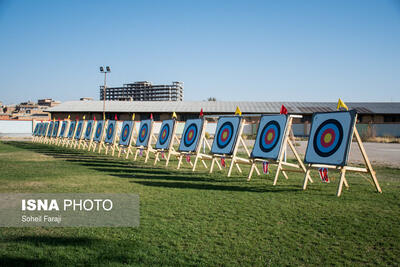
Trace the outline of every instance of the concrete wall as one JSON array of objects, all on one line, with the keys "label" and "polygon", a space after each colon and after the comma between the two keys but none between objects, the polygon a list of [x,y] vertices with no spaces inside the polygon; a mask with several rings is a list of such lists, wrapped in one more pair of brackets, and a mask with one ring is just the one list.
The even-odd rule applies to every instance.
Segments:
[{"label": "concrete wall", "polygon": [[15,137],[28,137],[32,135],[33,127],[33,122],[31,121],[11,120],[0,120],[0,136]]}]

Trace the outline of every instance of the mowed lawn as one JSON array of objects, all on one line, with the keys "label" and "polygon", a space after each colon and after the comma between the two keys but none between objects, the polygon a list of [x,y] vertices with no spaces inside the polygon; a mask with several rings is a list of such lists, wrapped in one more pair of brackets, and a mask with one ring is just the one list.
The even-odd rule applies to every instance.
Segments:
[{"label": "mowed lawn", "polygon": [[145,164],[142,157],[136,162],[115,157],[45,145],[20,142],[2,142],[0,146],[0,193],[21,192],[55,193],[59,192],[102,193],[138,193],[140,197],[140,226],[136,228],[121,227],[117,228],[0,228],[0,265],[12,266],[37,265],[59,266],[80,265],[105,266],[135,265],[150,266],[158,265],[177,266],[223,266],[330,265],[400,265],[400,170],[381,167],[375,167],[384,194],[378,194],[365,175],[348,173],[349,190],[344,190],[341,199],[335,196],[339,174],[332,171],[328,173],[333,181],[329,184],[320,183],[316,172],[311,173],[314,181],[306,191],[302,191],[303,174],[290,172],[288,181],[281,176],[277,186],[272,186],[274,167],[269,175],[255,176],[251,182],[245,181],[249,167],[244,167],[244,175],[239,175],[236,171],[231,179],[226,177],[226,171],[218,171],[211,175],[203,168],[193,174],[186,165],[181,171],[176,170],[177,162],[173,160],[167,169],[162,165]]}]

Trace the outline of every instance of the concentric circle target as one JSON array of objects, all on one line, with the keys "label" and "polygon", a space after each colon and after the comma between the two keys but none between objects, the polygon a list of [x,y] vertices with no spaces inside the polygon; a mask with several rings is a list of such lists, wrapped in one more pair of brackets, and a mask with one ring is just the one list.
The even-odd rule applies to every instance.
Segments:
[{"label": "concentric circle target", "polygon": [[128,124],[126,124],[123,129],[122,132],[122,137],[121,137],[123,142],[124,142],[128,139],[129,131],[130,133],[130,128]]},{"label": "concentric circle target", "polygon": [[93,123],[89,122],[86,129],[86,134],[84,135],[89,136],[91,131],[92,125],[92,124]]},{"label": "concentric circle target", "polygon": [[99,123],[97,126],[96,133],[95,134],[96,138],[100,138],[102,127],[102,123]]},{"label": "concentric circle target", "polygon": [[67,124],[63,123],[61,129],[61,131],[60,135],[64,135],[65,130],[66,126],[66,125]]},{"label": "concentric circle target", "polygon": [[218,132],[217,135],[216,135],[218,148],[222,149],[226,147],[230,142],[233,136],[234,128],[233,124],[230,122],[226,122],[224,123],[223,123]]},{"label": "concentric circle target", "polygon": [[81,131],[82,124],[78,124],[78,126],[76,134],[79,136]]},{"label": "concentric circle target", "polygon": [[184,135],[184,143],[186,147],[188,147],[192,145],[195,141],[198,133],[197,125],[193,123],[190,125],[189,125]]},{"label": "concentric circle target", "polygon": [[342,143],[343,137],[343,129],[341,124],[337,120],[333,119],[329,119],[322,123],[317,129],[314,136],[313,143],[314,149],[317,154],[322,157],[326,157],[330,156],[336,152],[339,148]]},{"label": "concentric circle target", "polygon": [[273,120],[266,124],[262,130],[259,140],[260,148],[262,151],[266,153],[271,151],[275,148],[278,143],[281,131],[280,127],[277,121]]},{"label": "concentric circle target", "polygon": [[170,128],[168,124],[165,124],[163,127],[159,136],[159,141],[160,145],[164,145],[168,139],[170,132]]},{"label": "concentric circle target", "polygon": [[114,129],[114,124],[110,124],[107,131],[107,139],[111,139],[113,135]]},{"label": "concentric circle target", "polygon": [[147,124],[143,124],[139,132],[139,140],[140,142],[144,142],[146,139],[148,132],[148,126]]}]

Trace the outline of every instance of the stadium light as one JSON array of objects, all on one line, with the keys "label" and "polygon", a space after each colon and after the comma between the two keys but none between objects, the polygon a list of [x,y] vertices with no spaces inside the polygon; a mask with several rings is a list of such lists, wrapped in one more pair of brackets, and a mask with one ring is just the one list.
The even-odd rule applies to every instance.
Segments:
[{"label": "stadium light", "polygon": [[111,71],[110,66],[106,66],[106,70],[105,71],[103,66],[100,66],[100,72],[105,74],[104,80],[103,93],[103,120],[105,120],[105,107],[106,91],[106,85],[107,73],[110,73]]}]

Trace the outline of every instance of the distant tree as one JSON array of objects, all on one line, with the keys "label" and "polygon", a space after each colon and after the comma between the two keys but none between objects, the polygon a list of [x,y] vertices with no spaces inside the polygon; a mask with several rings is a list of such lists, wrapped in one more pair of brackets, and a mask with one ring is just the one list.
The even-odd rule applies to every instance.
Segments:
[{"label": "distant tree", "polygon": [[210,97],[206,100],[209,101],[216,101],[218,100],[214,97]]}]

